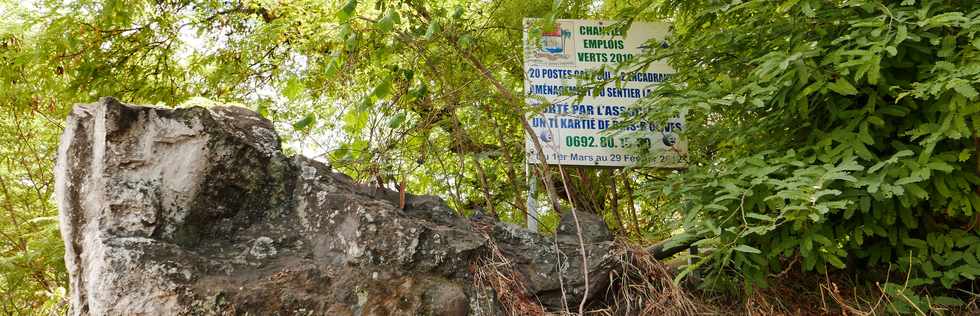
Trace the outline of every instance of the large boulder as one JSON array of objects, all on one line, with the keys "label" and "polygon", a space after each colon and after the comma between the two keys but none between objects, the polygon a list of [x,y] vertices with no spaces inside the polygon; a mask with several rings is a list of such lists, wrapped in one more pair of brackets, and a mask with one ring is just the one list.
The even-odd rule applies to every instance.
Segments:
[{"label": "large boulder", "polygon": [[512,262],[533,295],[551,309],[561,308],[561,287],[570,303],[577,302],[588,285],[591,299],[607,285],[609,261],[609,233],[598,218],[579,213],[581,226],[603,225],[601,230],[586,233],[587,262],[592,283],[584,284],[579,244],[563,227],[555,240],[503,223],[482,224],[458,216],[437,197],[408,195],[402,210],[397,192],[357,184],[324,164],[301,156],[285,157],[272,124],[252,111],[236,107],[169,109],[127,105],[107,97],[93,104],[76,106],[68,118],[59,149],[56,170],[56,190],[71,286],[71,314],[76,315],[209,315],[222,314],[403,315],[496,315],[503,312],[491,289],[474,285],[472,273],[488,254],[488,243],[491,239]]},{"label": "large boulder", "polygon": [[[614,260],[611,253],[612,243],[612,236],[604,222],[597,215],[590,213],[576,212],[582,231],[589,281],[586,284],[586,275],[582,273],[583,261],[574,217],[568,212],[560,218],[555,238],[546,237],[514,225],[498,223],[494,226],[492,238],[506,257],[514,264],[514,268],[523,276],[527,287],[537,298],[539,303],[552,310],[559,310],[568,307],[575,311],[585,292],[588,283],[588,296],[592,298],[602,295],[609,282],[608,273]],[[563,296],[567,301],[563,302]]]}]

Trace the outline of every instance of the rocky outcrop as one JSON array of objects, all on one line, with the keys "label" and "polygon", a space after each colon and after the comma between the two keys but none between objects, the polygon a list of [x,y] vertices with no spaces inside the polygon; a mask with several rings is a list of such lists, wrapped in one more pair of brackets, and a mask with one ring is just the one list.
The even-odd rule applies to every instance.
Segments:
[{"label": "rocky outcrop", "polygon": [[[541,236],[509,224],[460,218],[437,197],[408,195],[403,210],[396,192],[359,185],[322,163],[299,156],[285,157],[272,124],[249,110],[236,107],[169,109],[126,105],[107,97],[94,104],[75,106],[61,139],[56,167],[56,190],[71,286],[72,315],[293,315],[495,315],[503,313],[492,288],[481,288],[473,283],[473,272],[487,255],[489,242],[494,242],[524,279],[531,294],[551,309],[561,308],[562,287],[570,304],[577,304],[585,290],[579,246],[567,219],[563,218],[557,239]],[[591,228],[585,232],[591,297],[601,292],[608,282],[610,235],[597,217],[579,213],[580,225]]]}]

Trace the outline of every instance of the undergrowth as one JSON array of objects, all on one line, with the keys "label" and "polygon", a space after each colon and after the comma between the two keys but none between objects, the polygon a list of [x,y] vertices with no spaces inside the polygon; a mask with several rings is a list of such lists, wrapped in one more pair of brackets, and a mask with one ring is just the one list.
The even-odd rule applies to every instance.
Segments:
[{"label": "undergrowth", "polygon": [[[669,261],[657,261],[640,246],[617,241],[614,248],[615,264],[609,276],[613,281],[608,289],[590,302],[586,315],[866,315],[980,315],[980,302],[977,295],[962,289],[964,303],[957,307],[951,307],[931,301],[929,291],[923,288],[912,289],[907,282],[909,277],[892,268],[884,271],[842,270],[822,274],[802,271],[797,259],[787,259],[785,270],[769,275],[768,282],[761,286],[739,282],[738,271],[729,271],[726,280],[713,280],[710,284],[693,276],[679,282],[675,281],[677,275],[683,268],[684,257]],[[474,269],[475,281],[481,288],[492,288],[506,315],[575,315],[574,308],[561,311],[547,311],[528,290],[521,275],[513,269],[512,264],[491,241],[491,255]]]}]

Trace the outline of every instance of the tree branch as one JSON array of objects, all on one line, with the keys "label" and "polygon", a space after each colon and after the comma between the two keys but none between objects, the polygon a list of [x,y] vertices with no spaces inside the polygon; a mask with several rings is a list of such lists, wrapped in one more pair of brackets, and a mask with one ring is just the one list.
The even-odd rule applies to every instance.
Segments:
[{"label": "tree branch", "polygon": [[524,114],[523,107],[519,105],[524,102],[519,99],[497,79],[493,75],[480,61],[471,55],[468,51],[460,49],[457,43],[454,42],[452,37],[448,37],[449,41],[452,46],[463,55],[466,60],[475,68],[479,71],[481,75],[491,83],[497,91],[519,110],[518,115],[525,133],[530,136],[540,163],[537,164],[553,207],[556,213],[561,213],[561,208],[553,182],[549,176],[550,171],[546,162],[547,160],[539,140],[533,136],[535,134]]}]

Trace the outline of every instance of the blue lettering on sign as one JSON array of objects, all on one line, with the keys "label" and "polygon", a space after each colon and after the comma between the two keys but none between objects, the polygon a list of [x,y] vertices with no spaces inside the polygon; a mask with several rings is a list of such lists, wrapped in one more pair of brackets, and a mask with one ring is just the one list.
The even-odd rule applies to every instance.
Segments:
[{"label": "blue lettering on sign", "polygon": [[[577,86],[550,85],[531,85],[529,93],[535,95],[572,95],[576,94]],[[591,95],[591,90],[586,90],[586,95]]]}]

